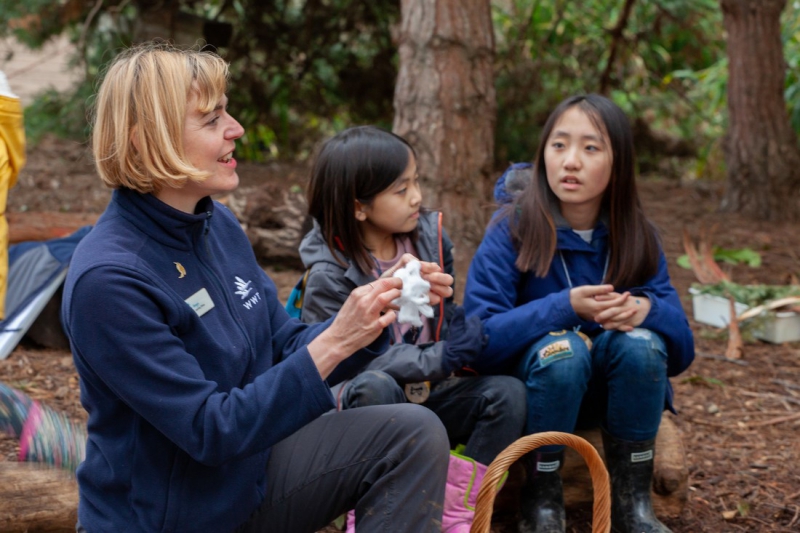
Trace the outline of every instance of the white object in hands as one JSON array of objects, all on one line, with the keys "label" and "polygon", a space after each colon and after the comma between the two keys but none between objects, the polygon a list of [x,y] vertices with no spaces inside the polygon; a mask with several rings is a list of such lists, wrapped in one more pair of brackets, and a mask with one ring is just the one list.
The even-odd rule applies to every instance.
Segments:
[{"label": "white object in hands", "polygon": [[402,268],[395,272],[394,277],[400,278],[403,283],[401,296],[392,303],[399,306],[398,323],[408,323],[420,328],[423,324],[420,314],[428,318],[433,318],[433,309],[429,304],[429,297],[430,283],[422,278],[420,273],[421,265],[419,261],[411,261]]}]

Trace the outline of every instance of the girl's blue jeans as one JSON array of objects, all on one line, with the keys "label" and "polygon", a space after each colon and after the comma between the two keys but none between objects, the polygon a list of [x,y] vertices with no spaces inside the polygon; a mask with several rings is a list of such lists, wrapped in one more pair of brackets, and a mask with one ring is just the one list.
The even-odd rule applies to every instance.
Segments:
[{"label": "girl's blue jeans", "polygon": [[[632,332],[606,331],[595,337],[590,348],[581,336],[572,331],[552,332],[535,342],[523,356],[516,370],[517,377],[525,384],[527,397],[526,434],[548,431],[572,432],[577,428],[602,427],[616,438],[635,442],[649,440],[656,436],[664,407],[667,384],[667,356],[664,341],[658,334],[646,329],[636,328]],[[544,451],[557,451],[561,446],[544,447]]]}]

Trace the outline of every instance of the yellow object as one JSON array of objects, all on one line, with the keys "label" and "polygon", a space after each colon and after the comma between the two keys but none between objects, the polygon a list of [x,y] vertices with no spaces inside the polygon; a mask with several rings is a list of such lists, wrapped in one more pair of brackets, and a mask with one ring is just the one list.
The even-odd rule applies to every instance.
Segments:
[{"label": "yellow object", "polygon": [[0,319],[5,318],[5,302],[8,271],[8,224],[5,216],[9,189],[16,183],[19,172],[25,164],[25,138],[22,107],[19,99],[0,95]]}]

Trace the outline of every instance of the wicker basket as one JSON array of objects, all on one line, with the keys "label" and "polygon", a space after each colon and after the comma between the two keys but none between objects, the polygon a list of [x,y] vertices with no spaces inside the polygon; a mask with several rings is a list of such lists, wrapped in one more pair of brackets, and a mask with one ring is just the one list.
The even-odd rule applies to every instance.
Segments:
[{"label": "wicker basket", "polygon": [[478,494],[474,521],[470,529],[471,533],[490,533],[491,521],[496,494],[496,489],[502,477],[512,464],[525,454],[539,447],[549,445],[566,445],[576,450],[584,459],[589,469],[594,492],[592,531],[596,533],[610,533],[610,489],[608,472],[596,449],[586,440],[575,435],[559,432],[543,432],[530,435],[517,440],[500,453],[488,467]]}]

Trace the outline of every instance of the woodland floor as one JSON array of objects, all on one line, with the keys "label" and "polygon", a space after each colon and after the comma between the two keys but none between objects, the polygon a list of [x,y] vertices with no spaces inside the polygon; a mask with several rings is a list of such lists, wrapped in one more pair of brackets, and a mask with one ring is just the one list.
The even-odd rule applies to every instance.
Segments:
[{"label": "woodland floor", "polygon": [[[743,359],[735,363],[724,359],[726,332],[698,324],[691,318],[691,301],[686,297],[684,305],[695,333],[697,358],[687,372],[673,379],[679,416],[673,418],[682,432],[689,466],[689,501],[680,516],[663,519],[674,532],[731,532],[800,531],[800,342],[777,345],[748,340]],[[695,279],[692,273],[677,266],[675,260],[682,252],[682,232],[685,227],[696,237],[702,230],[714,227],[713,244],[726,248],[750,247],[762,254],[763,264],[757,268],[742,266],[728,267],[735,282],[785,284],[794,276],[800,277],[800,232],[797,225],[754,222],[735,215],[718,213],[720,184],[689,183],[651,178],[641,181],[640,190],[647,213],[660,228],[674,284],[683,295]],[[47,139],[29,151],[29,162],[9,196],[9,211],[59,211],[100,213],[109,196],[94,172],[83,145]],[[86,418],[79,401],[78,380],[69,351],[43,349],[26,340],[5,360],[0,362],[0,379],[80,421]],[[286,185],[303,183],[303,169],[290,165],[240,165],[243,185],[275,180]],[[590,532],[590,509],[570,509],[568,530],[572,532]],[[265,266],[285,298],[299,273]],[[16,461],[17,446],[14,440],[0,436],[0,461]],[[457,257],[458,277],[465,280],[469,257]],[[514,531],[509,525],[497,524],[493,531]]]}]

